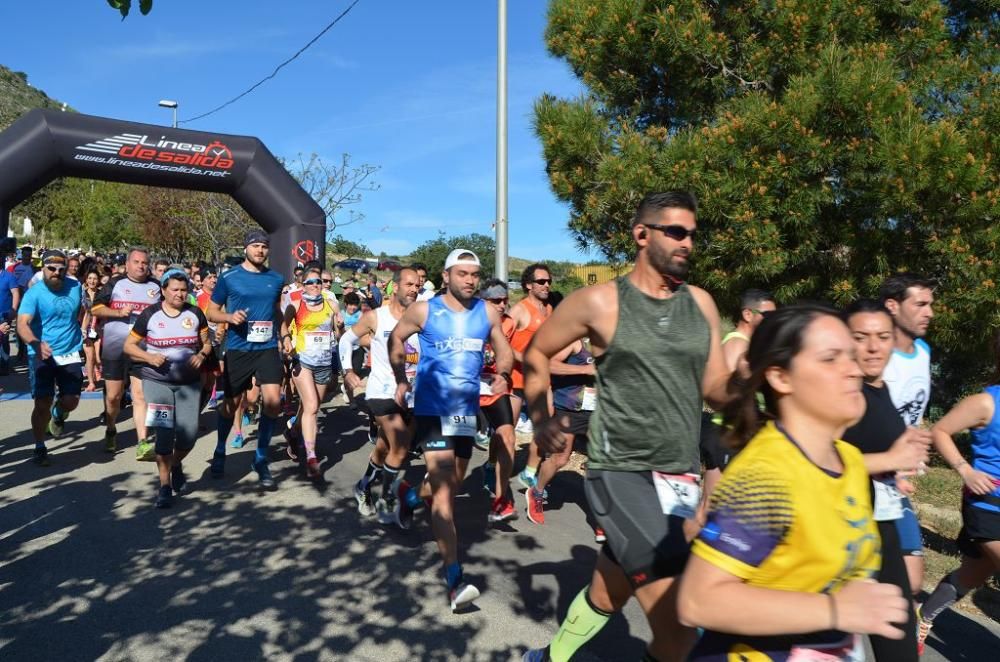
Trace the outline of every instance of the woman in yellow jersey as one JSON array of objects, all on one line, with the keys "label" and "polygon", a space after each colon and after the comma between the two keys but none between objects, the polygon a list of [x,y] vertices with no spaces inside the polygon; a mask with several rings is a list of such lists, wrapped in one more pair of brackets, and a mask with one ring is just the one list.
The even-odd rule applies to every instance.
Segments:
[{"label": "woman in yellow jersey", "polygon": [[[769,313],[753,335],[747,355],[750,377],[744,381],[737,376],[740,394],[725,411],[730,443],[743,448],[726,470],[711,499],[706,524],[696,540],[678,594],[680,621],[706,630],[689,659],[766,661],[864,660],[858,634],[874,634],[899,639],[904,633],[894,624],[907,622],[907,603],[898,587],[871,581],[880,564],[880,540],[872,517],[867,474],[861,452],[837,438],[844,429],[863,415],[865,407],[854,341],[835,311],[817,305],[797,305]],[[763,393],[767,412],[762,416],[755,401],[757,390]]]},{"label": "woman in yellow jersey", "polygon": [[[282,336],[285,354],[293,357],[292,375],[300,400],[300,408],[295,427],[300,427],[306,455],[306,470],[310,478],[317,479],[321,475],[319,462],[315,450],[318,425],[317,421],[319,405],[323,402],[333,377],[332,360],[334,342],[333,331],[337,311],[324,295],[322,284],[322,271],[318,268],[310,268],[305,273],[300,296],[293,296],[286,307],[282,327]],[[291,444],[289,450],[290,456],[297,451]]]}]

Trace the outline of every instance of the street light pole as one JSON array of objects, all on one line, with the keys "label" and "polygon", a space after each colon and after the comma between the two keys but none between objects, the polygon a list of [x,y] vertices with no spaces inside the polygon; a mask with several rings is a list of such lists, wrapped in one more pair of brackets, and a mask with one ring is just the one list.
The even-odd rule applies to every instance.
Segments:
[{"label": "street light pole", "polygon": [[495,268],[497,278],[506,282],[508,277],[508,195],[507,139],[508,135],[507,116],[507,0],[498,0],[497,90],[496,174]]},{"label": "street light pole", "polygon": [[177,115],[178,103],[177,101],[164,99],[160,101],[158,105],[161,107],[168,108],[172,109],[173,115],[173,128],[177,129]]}]

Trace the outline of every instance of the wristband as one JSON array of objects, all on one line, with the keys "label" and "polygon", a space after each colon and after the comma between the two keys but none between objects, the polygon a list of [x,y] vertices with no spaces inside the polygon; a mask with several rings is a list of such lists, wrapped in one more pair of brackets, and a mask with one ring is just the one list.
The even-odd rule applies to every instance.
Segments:
[{"label": "wristband", "polygon": [[509,372],[503,372],[499,373],[508,383],[512,383],[512,378]]}]

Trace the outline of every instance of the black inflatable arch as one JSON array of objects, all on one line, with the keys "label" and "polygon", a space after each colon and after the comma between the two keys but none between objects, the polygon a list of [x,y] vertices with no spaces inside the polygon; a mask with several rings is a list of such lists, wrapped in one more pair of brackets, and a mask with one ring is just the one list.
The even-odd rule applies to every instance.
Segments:
[{"label": "black inflatable arch", "polygon": [[258,138],[209,133],[128,122],[73,113],[38,109],[28,112],[0,134],[0,237],[6,237],[12,208],[57,177],[74,177],[229,194],[271,236],[271,267],[288,278],[296,265],[313,259],[324,260],[326,223],[324,210],[301,188]]}]

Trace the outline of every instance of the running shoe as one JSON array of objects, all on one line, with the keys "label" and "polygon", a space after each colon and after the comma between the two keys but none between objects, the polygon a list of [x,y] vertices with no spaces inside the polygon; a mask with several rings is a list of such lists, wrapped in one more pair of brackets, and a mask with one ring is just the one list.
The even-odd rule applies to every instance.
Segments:
[{"label": "running shoe", "polygon": [[361,515],[365,517],[371,516],[374,511],[374,506],[371,492],[369,486],[362,487],[361,481],[355,484],[353,492],[358,506],[358,510]]},{"label": "running shoe", "polygon": [[155,441],[155,437],[147,437],[138,440],[136,450],[136,461],[152,462],[156,460]]},{"label": "running shoe", "polygon": [[315,480],[320,478],[321,476],[320,464],[317,458],[312,458],[307,460],[306,467],[307,474],[309,478]]},{"label": "running shoe", "polygon": [[533,649],[526,651],[522,657],[522,662],[549,662],[548,648],[547,647],[543,649]]},{"label": "running shoe", "polygon": [[187,478],[183,470],[183,466],[179,464],[172,467],[171,472],[171,487],[175,493],[180,494],[186,485],[187,481]]},{"label": "running shoe", "polygon": [[505,500],[501,496],[494,500],[490,513],[488,515],[488,521],[494,523],[503,522],[517,518],[517,513],[512,496]]},{"label": "running shoe", "polygon": [[43,467],[48,467],[51,463],[48,454],[47,449],[43,447],[41,448],[36,447],[33,453],[33,457],[32,461],[37,465]]},{"label": "running shoe", "polygon": [[917,610],[917,648],[918,656],[924,655],[925,643],[929,635],[933,623],[925,620],[921,616],[919,607]]},{"label": "running shoe", "polygon": [[450,589],[448,595],[452,612],[457,611],[466,605],[470,604],[480,596],[480,591],[474,585],[460,581],[454,588]]},{"label": "running shoe", "polygon": [[50,410],[50,420],[48,426],[49,433],[54,437],[58,438],[63,433],[65,420],[57,415],[58,408],[53,404]]},{"label": "running shoe", "polygon": [[532,488],[526,491],[527,506],[526,511],[528,519],[534,523],[541,525],[545,523],[543,495],[534,488]]},{"label": "running shoe", "polygon": [[288,442],[286,446],[286,453],[289,458],[294,462],[299,462],[299,458],[298,447],[297,441],[293,438],[289,438],[286,433],[286,439]]},{"label": "running shoe", "polygon": [[474,438],[473,443],[476,448],[482,451],[489,452],[491,438],[490,436],[477,431]]},{"label": "running shoe", "polygon": [[483,481],[484,489],[489,493],[491,497],[495,497],[496,493],[496,474],[495,467],[487,461],[480,468],[483,474]]},{"label": "running shoe", "polygon": [[117,442],[116,444],[117,433],[115,430],[107,429],[104,438],[104,448],[107,453],[115,453],[117,450]]},{"label": "running shoe", "polygon": [[261,488],[270,490],[276,487],[276,484],[270,471],[268,463],[266,459],[259,461],[255,459],[252,463],[252,468],[257,472],[260,486]]},{"label": "running shoe", "polygon": [[373,417],[369,425],[369,429],[368,436],[369,442],[373,445],[377,445],[378,435],[378,426]]},{"label": "running shoe", "polygon": [[516,432],[524,434],[533,434],[533,425],[531,419],[524,417],[526,418],[521,418],[515,428]]},{"label": "running shoe", "polygon": [[605,543],[607,539],[605,531],[600,527],[594,527],[594,538],[596,543]]},{"label": "running shoe", "polygon": [[241,423],[242,427],[249,427],[252,423],[252,419],[248,412],[243,412],[241,419]]},{"label": "running shoe", "polygon": [[218,401],[217,397],[211,397],[206,406],[208,410],[216,410],[218,407]]},{"label": "running shoe", "polygon": [[401,480],[395,487],[395,491],[396,495],[394,507],[394,519],[396,524],[403,530],[410,530],[412,523],[414,510],[409,503],[409,496],[410,486],[405,480]]},{"label": "running shoe", "polygon": [[158,495],[155,501],[155,508],[162,509],[171,508],[173,501],[172,488],[169,486],[161,486],[158,491]]},{"label": "running shoe", "polygon": [[518,475],[518,481],[525,490],[534,488],[537,482],[537,473],[529,475],[526,470],[522,470]]},{"label": "running shoe", "polygon": [[243,448],[247,444],[245,437],[241,433],[237,433],[231,443],[231,447],[237,449]]},{"label": "running shoe", "polygon": [[213,457],[211,461],[210,470],[212,477],[217,478],[221,478],[224,474],[224,470],[226,458],[225,452],[221,452],[216,451],[213,455]]}]

